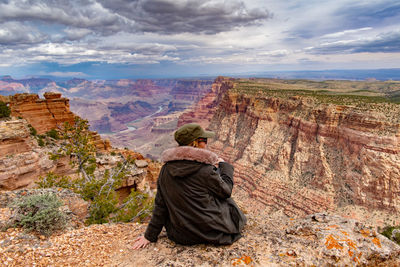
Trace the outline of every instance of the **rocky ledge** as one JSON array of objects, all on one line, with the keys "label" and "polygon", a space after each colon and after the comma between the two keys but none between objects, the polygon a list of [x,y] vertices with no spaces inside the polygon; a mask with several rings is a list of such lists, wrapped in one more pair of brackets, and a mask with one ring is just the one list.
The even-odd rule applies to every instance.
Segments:
[{"label": "rocky ledge", "polygon": [[396,266],[400,263],[400,246],[380,235],[374,230],[354,221],[333,215],[319,213],[310,215],[301,219],[293,219],[280,214],[271,215],[266,217],[248,215],[248,223],[244,230],[242,238],[230,246],[201,245],[187,246],[178,245],[168,239],[163,231],[157,243],[150,244],[147,248],[136,251],[131,248],[137,236],[145,231],[146,224],[138,224],[134,223],[94,225],[56,234],[47,239],[24,233],[17,229],[10,229],[6,232],[0,232],[0,260],[5,266],[30,265],[49,266],[65,266],[76,265],[85,266],[266,266]]}]

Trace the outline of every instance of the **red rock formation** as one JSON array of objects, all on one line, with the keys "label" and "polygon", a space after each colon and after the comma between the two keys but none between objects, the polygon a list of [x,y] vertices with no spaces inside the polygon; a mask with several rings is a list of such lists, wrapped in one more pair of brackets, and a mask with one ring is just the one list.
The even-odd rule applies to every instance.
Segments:
[{"label": "red rock formation", "polygon": [[8,103],[9,101],[9,97],[1,95],[0,96],[0,101],[5,102],[3,103]]},{"label": "red rock formation", "polygon": [[180,116],[178,122],[178,127],[179,127],[187,123],[199,123],[202,127],[206,127],[209,125],[210,121],[217,109],[220,102],[226,91],[233,87],[232,79],[219,76],[212,85],[211,91],[204,95],[194,106],[194,107]]},{"label": "red rock formation", "polygon": [[19,188],[28,187],[32,186],[37,179],[42,176],[51,171],[64,175],[71,173],[71,168],[66,158],[62,158],[56,162],[50,160],[48,155],[49,149],[39,147],[36,140],[30,136],[29,130],[25,120],[12,120],[8,121],[0,121],[0,190],[11,190]]},{"label": "red rock formation", "polygon": [[204,94],[211,90],[211,82],[209,81],[204,81],[198,80],[200,81],[186,80],[179,80],[176,85],[175,85],[171,91],[171,95],[173,96],[175,100],[182,100],[191,101],[193,102],[197,101],[204,96]]},{"label": "red rock formation", "polygon": [[57,93],[45,93],[45,99],[40,99],[38,95],[34,94],[17,94],[10,97],[10,101],[11,115],[17,117],[23,117],[36,129],[39,134],[43,134],[51,129],[55,129],[60,126],[65,122],[73,123],[75,115],[69,110],[69,100],[65,98],[61,98],[61,94]]},{"label": "red rock formation", "polygon": [[[15,117],[22,117],[37,130],[38,134],[43,134],[52,129],[56,129],[62,126],[65,122],[72,124],[74,123],[75,115],[69,110],[69,99],[65,98],[62,98],[60,93],[54,93],[48,92],[44,94],[45,99],[40,99],[38,95],[34,94],[18,94],[9,97],[10,101],[11,115]],[[102,140],[100,136],[97,132],[93,132],[93,137],[94,143],[98,149],[102,151],[111,149],[111,146],[109,140]]]},{"label": "red rock formation", "polygon": [[[234,82],[220,79],[212,87],[225,88],[224,93],[218,95],[218,100],[207,95],[191,112],[180,117],[180,125],[189,122],[197,122],[216,132],[216,138],[210,142],[208,147],[235,165],[235,182],[250,195],[249,203],[262,203],[267,210],[281,210],[289,216],[299,216],[320,211],[346,209],[350,207],[383,212],[388,219],[391,214],[400,212],[400,189],[399,124],[390,120],[377,106],[377,110],[362,111],[354,107],[319,103],[308,97],[289,97],[283,98],[233,92]],[[380,109],[393,110],[392,104],[380,104]],[[357,214],[356,218],[365,219],[366,215]],[[398,225],[400,219],[392,216]]]}]

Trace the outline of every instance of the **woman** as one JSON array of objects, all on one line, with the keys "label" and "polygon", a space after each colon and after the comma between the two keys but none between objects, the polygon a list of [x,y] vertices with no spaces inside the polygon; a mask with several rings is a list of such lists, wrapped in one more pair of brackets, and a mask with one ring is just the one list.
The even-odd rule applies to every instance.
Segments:
[{"label": "woman", "polygon": [[151,242],[156,242],[162,227],[166,228],[168,238],[180,244],[189,245],[201,243],[224,244],[231,244],[241,237],[240,232],[246,222],[246,218],[231,198],[233,183],[233,166],[225,162],[214,153],[205,149],[207,144],[207,138],[214,137],[214,133],[203,130],[200,125],[193,123],[184,125],[173,134],[180,147],[168,149],[162,155],[162,159],[165,163],[161,169],[157,183],[157,191],[152,218],[144,235],[139,237],[133,246],[134,249],[145,247]]}]

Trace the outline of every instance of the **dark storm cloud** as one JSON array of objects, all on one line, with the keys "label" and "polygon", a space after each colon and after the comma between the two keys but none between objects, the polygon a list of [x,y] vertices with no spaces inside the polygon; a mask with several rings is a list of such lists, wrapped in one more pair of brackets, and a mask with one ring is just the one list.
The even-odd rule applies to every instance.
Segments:
[{"label": "dark storm cloud", "polygon": [[265,10],[248,9],[243,2],[233,1],[221,1],[217,2],[208,0],[204,1],[192,0],[183,1],[149,0],[144,0],[130,1],[126,0],[106,1],[101,1],[103,6],[135,22],[135,27],[139,30],[145,32],[152,32],[165,34],[186,33],[200,33],[213,34],[221,32],[229,31],[237,27],[253,25],[257,24],[271,17],[271,14]]},{"label": "dark storm cloud", "polygon": [[120,43],[116,43],[118,44],[106,45],[102,45],[98,47],[99,49],[107,51],[110,50],[118,50],[127,52],[132,53],[139,53],[145,55],[154,55],[161,54],[172,51],[177,51],[177,48],[175,46],[162,44],[139,44],[131,43],[133,44]]},{"label": "dark storm cloud", "polygon": [[41,42],[47,38],[47,36],[28,26],[18,22],[6,22],[0,24],[0,45],[13,45],[28,44],[32,44]]},{"label": "dark storm cloud", "polygon": [[105,9],[98,3],[94,1],[84,0],[67,1],[61,0],[49,0],[45,1],[31,0],[29,1],[18,1],[0,2],[0,22],[11,21],[36,21],[57,24],[79,28],[93,29],[99,33],[106,35],[114,33],[121,30],[128,23],[124,19],[117,15],[112,13]]},{"label": "dark storm cloud", "polygon": [[347,41],[341,41],[330,43],[323,44],[317,47],[312,48],[307,52],[311,52],[313,54],[330,54],[347,53],[351,53],[372,52],[370,53],[381,52],[387,53],[396,52],[400,52],[400,32],[390,32],[392,33],[387,33],[376,36],[374,39],[361,40]]},{"label": "dark storm cloud", "polygon": [[[365,1],[354,1],[345,5],[342,5],[328,12],[325,17],[311,17],[306,21],[295,26],[291,30],[283,32],[289,36],[284,40],[289,43],[293,41],[297,42],[300,39],[309,39],[341,31],[367,27],[378,28],[381,26],[396,24],[400,21],[400,2],[398,1],[388,0],[390,1],[373,1],[369,2]],[[324,5],[321,1],[320,9],[323,10]]]},{"label": "dark storm cloud", "polygon": [[342,23],[349,28],[353,28],[369,26],[373,26],[386,25],[389,21],[398,22],[400,19],[400,1],[378,1],[369,3],[359,2],[360,3],[354,2],[353,4],[344,6],[336,10],[335,15],[341,18]]}]

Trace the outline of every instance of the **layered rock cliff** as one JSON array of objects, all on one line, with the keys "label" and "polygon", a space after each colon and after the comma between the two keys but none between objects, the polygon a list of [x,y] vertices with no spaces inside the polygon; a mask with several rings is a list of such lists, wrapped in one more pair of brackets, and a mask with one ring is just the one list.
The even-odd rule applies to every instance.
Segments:
[{"label": "layered rock cliff", "polygon": [[[282,210],[287,216],[300,216],[326,210],[338,212],[342,215],[370,221],[375,225],[400,224],[400,219],[397,215],[400,210],[400,187],[399,122],[400,109],[398,105],[389,103],[376,103],[369,98],[350,97],[343,95],[310,95],[301,91],[281,89],[277,91],[269,85],[259,81],[255,84],[243,86],[239,80],[235,81],[220,78],[212,88],[226,88],[218,98],[201,100],[192,112],[183,115],[180,119],[181,124],[189,122],[198,122],[216,132],[216,137],[208,147],[235,165],[235,180],[240,189],[246,192],[242,197],[249,198],[250,207],[256,209],[265,209],[271,211]],[[211,115],[213,107],[217,107],[210,122]]]},{"label": "layered rock cliff", "polygon": [[55,129],[60,126],[65,122],[72,124],[74,121],[75,115],[69,110],[69,100],[61,97],[61,94],[57,93],[47,93],[43,96],[46,98],[41,100],[37,94],[17,94],[10,97],[10,106],[13,117],[23,117],[36,129],[39,134],[42,134],[52,129]]},{"label": "layered rock cliff", "polygon": [[[44,135],[47,131],[61,127],[65,121],[74,124],[75,115],[69,111],[68,99],[62,98],[56,93],[45,93],[45,99],[40,99],[36,94],[19,94],[4,98],[10,105],[13,118],[0,120],[0,190],[12,190],[20,188],[33,187],[40,176],[45,176],[49,171],[61,175],[76,176],[77,171],[69,163],[69,157],[62,157],[55,161],[49,159],[49,153],[56,153],[59,147],[59,142]],[[145,160],[141,154],[127,150],[112,149],[109,140],[104,140],[95,132],[91,132],[92,140],[97,149],[98,159],[98,165],[100,172],[113,167],[122,159],[119,154],[139,160]],[[131,174],[124,183],[120,191],[125,191],[129,192],[132,187],[143,189],[155,189],[155,179],[159,166],[147,159],[145,166],[132,166]],[[39,138],[32,131],[31,127],[35,128],[38,134],[42,134]],[[39,145],[40,138],[43,144]]]},{"label": "layered rock cliff", "polygon": [[[16,117],[24,118],[32,127],[36,129],[38,134],[44,134],[50,130],[62,127],[65,122],[73,124],[76,115],[70,111],[69,103],[69,99],[61,97],[60,93],[45,92],[44,95],[44,99],[39,98],[38,94],[17,94],[8,97],[8,100],[11,111],[11,116]],[[102,140],[100,136],[95,132],[93,132],[93,139],[97,148],[101,150],[108,150],[111,146],[109,140]]]},{"label": "layered rock cliff", "polygon": [[51,171],[61,172],[64,174],[69,174],[72,168],[68,167],[68,162],[66,158],[61,159],[57,161],[53,161],[49,159],[48,153],[51,149],[39,147],[37,142],[30,134],[26,120],[19,119],[21,120],[0,121],[0,190],[10,190],[32,186],[39,176],[42,176]]},{"label": "layered rock cliff", "polygon": [[220,76],[215,81],[211,86],[211,90],[207,93],[191,108],[183,113],[179,118],[178,123],[178,127],[179,127],[187,123],[195,122],[198,123],[204,127],[207,127],[210,121],[217,109],[220,102],[222,98],[229,89],[233,87],[233,83],[231,79]]}]

